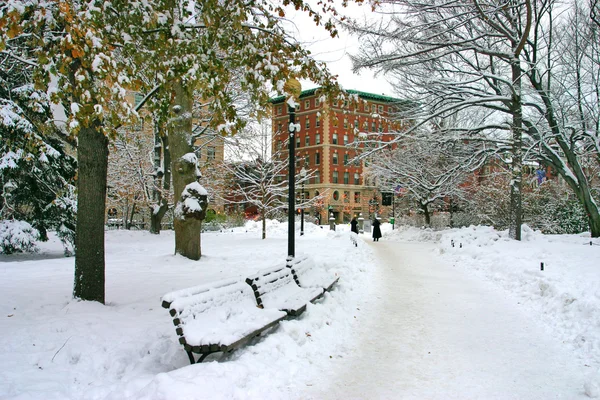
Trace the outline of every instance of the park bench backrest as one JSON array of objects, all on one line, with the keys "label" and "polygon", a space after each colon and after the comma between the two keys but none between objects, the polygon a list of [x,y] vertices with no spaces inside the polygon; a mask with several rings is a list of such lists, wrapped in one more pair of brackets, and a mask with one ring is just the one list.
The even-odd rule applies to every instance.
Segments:
[{"label": "park bench backrest", "polygon": [[291,269],[295,280],[299,286],[304,288],[319,287],[328,290],[337,282],[338,278],[328,271],[322,266],[317,266],[313,259],[309,257],[303,257],[301,258],[297,258],[287,263],[287,267]]},{"label": "park bench backrest", "polygon": [[[251,289],[242,281],[234,280],[220,282],[212,287],[201,286],[170,293],[163,297],[163,305],[168,304],[169,311],[175,325],[177,334],[180,336],[179,342],[184,345],[190,342],[189,331],[186,338],[185,326],[187,321],[193,321],[202,314],[214,314],[221,310],[231,307],[232,309],[256,308],[256,301]],[[198,344],[195,340],[191,340],[191,345],[194,346]],[[213,317],[218,318],[218,314]]]},{"label": "park bench backrest", "polygon": [[257,274],[251,276],[246,279],[246,282],[253,290],[259,306],[263,306],[261,296],[265,294],[271,293],[277,290],[283,289],[287,286],[291,285],[297,288],[298,286],[294,278],[290,269],[286,267],[275,267],[262,270]]}]

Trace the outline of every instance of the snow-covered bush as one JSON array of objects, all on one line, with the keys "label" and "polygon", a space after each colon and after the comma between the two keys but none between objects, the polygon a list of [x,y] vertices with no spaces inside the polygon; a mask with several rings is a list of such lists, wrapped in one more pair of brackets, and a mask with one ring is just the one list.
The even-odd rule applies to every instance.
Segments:
[{"label": "snow-covered bush", "polygon": [[548,234],[574,234],[587,231],[589,227],[587,217],[584,210],[574,194],[571,190],[560,185],[556,180],[545,182],[531,191],[524,192],[524,220],[533,228]]},{"label": "snow-covered bush", "polygon": [[0,253],[9,254],[20,252],[35,252],[37,249],[35,242],[39,237],[39,232],[26,222],[17,220],[2,220],[0,223]]}]

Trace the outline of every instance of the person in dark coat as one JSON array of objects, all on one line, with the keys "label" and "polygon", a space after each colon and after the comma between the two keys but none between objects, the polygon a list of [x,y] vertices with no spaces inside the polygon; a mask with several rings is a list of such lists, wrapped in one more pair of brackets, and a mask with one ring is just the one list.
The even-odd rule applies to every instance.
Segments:
[{"label": "person in dark coat", "polygon": [[373,239],[374,241],[378,241],[382,236],[380,228],[380,222],[376,217],[373,222]]},{"label": "person in dark coat", "polygon": [[351,225],[351,231],[356,233],[357,234],[359,233],[358,228],[358,222],[354,216],[350,223]]}]

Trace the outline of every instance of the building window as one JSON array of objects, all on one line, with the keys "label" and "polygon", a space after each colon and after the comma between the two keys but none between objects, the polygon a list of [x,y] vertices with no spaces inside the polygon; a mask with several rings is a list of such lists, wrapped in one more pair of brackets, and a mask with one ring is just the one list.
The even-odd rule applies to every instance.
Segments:
[{"label": "building window", "polygon": [[343,139],[344,145],[347,145],[349,141],[349,138],[347,134],[344,134]]},{"label": "building window", "polygon": [[305,166],[309,166],[310,162],[310,158],[308,154],[306,154],[304,158],[304,164]]},{"label": "building window", "polygon": [[308,129],[310,128],[310,118],[307,116],[305,120],[305,128]]},{"label": "building window", "polygon": [[315,107],[319,107],[320,105],[320,98],[316,97],[315,100]]},{"label": "building window", "polygon": [[316,152],[318,153],[315,153],[315,165],[319,165],[320,163],[320,153]]},{"label": "building window", "polygon": [[338,100],[336,100],[338,99],[334,100],[332,104],[333,104],[334,107],[338,107]]},{"label": "building window", "polygon": [[301,146],[301,140],[299,136],[297,136],[296,139],[296,148],[300,148]]},{"label": "building window", "polygon": [[310,107],[310,100],[305,100],[305,108],[307,111]]},{"label": "building window", "polygon": [[367,112],[369,111],[369,106],[367,102],[365,102],[364,105],[364,111]]},{"label": "building window", "polygon": [[318,171],[316,171],[314,175],[314,182],[315,184],[319,184],[320,182],[320,172]]},{"label": "building window", "polygon": [[355,121],[354,119],[354,129],[357,131],[359,128],[359,122],[357,118]]},{"label": "building window", "polygon": [[380,133],[384,132],[383,131],[383,125],[380,123],[378,127],[379,134]]},{"label": "building window", "polygon": [[278,125],[278,133],[281,133],[282,131],[282,125],[280,122]]},{"label": "building window", "polygon": [[333,119],[333,125],[334,127],[338,127],[338,118],[334,116]]},{"label": "building window", "polygon": [[343,200],[345,203],[349,203],[350,201],[350,192],[348,191],[344,191],[344,195]]},{"label": "building window", "polygon": [[320,115],[317,115],[316,118],[316,127],[320,127]]},{"label": "building window", "polygon": [[335,152],[333,154],[333,165],[337,165],[338,163],[338,154],[339,153]]},{"label": "building window", "polygon": [[338,137],[337,133],[334,133],[332,137],[332,144],[337,145],[338,143]]},{"label": "building window", "polygon": [[347,108],[348,106],[348,100],[345,100],[344,103],[344,107]]},{"label": "building window", "polygon": [[[344,176],[343,178],[344,180],[344,184],[349,184],[349,172],[344,172]],[[349,194],[348,195],[349,197]]]},{"label": "building window", "polygon": [[368,123],[366,120],[363,124],[363,131],[366,132],[368,131]]},{"label": "building window", "polygon": [[377,109],[377,106],[373,104],[371,108],[372,113],[376,113]]},{"label": "building window", "polygon": [[371,124],[371,132],[375,132],[376,130],[376,123],[373,121]]},{"label": "building window", "polygon": [[321,143],[320,139],[320,135],[318,132],[315,136],[315,144],[318,145]]},{"label": "building window", "polygon": [[[355,173],[354,176],[354,183],[355,185],[359,185],[359,182],[360,178],[358,173]],[[357,193],[359,193],[358,191]]]},{"label": "building window", "polygon": [[210,160],[214,160],[215,158],[216,150],[215,152],[215,147],[211,146],[207,147],[207,159]]},{"label": "building window", "polygon": [[333,182],[331,183],[338,183],[338,171],[334,171],[333,174]]},{"label": "building window", "polygon": [[383,106],[381,105],[379,105],[378,108],[379,113],[382,114],[383,112]]},{"label": "building window", "polygon": [[345,129],[349,128],[348,127],[348,122],[347,118],[344,118],[344,124],[343,122],[344,128]]},{"label": "building window", "polygon": [[361,201],[360,199],[361,195],[360,197],[360,192],[354,192],[354,202],[356,203],[360,203]]},{"label": "building window", "polygon": [[309,135],[306,135],[305,138],[305,146],[310,146],[310,139]]},{"label": "building window", "polygon": [[281,115],[282,113],[282,106],[278,106],[277,109],[277,115]]},{"label": "building window", "polygon": [[334,191],[332,196],[335,201],[339,200],[339,193],[338,191]]},{"label": "building window", "polygon": [[348,160],[349,156],[346,152],[346,154],[344,154],[344,165],[348,165]]}]

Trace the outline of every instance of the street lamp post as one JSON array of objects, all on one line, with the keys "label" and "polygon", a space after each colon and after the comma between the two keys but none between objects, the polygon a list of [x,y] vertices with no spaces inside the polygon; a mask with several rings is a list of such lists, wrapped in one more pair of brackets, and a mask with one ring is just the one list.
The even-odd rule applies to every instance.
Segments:
[{"label": "street lamp post", "polygon": [[287,100],[289,119],[289,158],[288,175],[289,179],[288,198],[288,255],[287,260],[290,261],[295,257],[295,182],[295,133],[299,131],[299,125],[297,125],[295,120],[296,102],[300,95],[301,91],[301,84],[295,78],[290,78],[284,86],[284,91],[290,96]]},{"label": "street lamp post", "polygon": [[303,236],[304,234],[304,202],[305,194],[304,189],[305,179],[307,174],[307,170],[303,167],[301,168],[300,174],[302,178],[301,199],[301,222],[300,235]]}]

